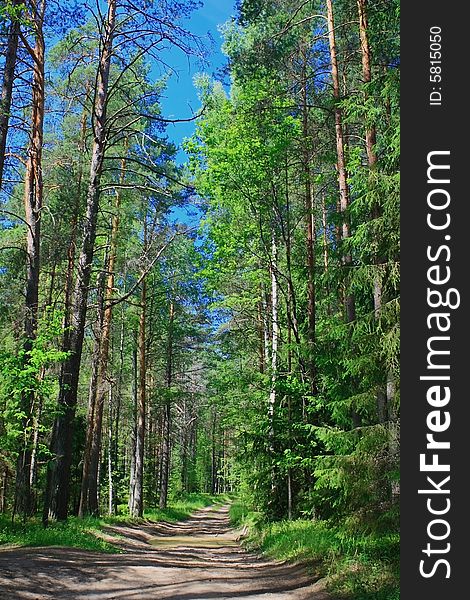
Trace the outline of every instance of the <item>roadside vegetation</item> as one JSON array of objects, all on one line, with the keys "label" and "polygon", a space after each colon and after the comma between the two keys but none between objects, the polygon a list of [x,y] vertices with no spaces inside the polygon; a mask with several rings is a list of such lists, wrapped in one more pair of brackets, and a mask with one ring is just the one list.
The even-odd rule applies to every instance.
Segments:
[{"label": "roadside vegetation", "polygon": [[243,543],[249,549],[262,552],[271,558],[305,563],[319,577],[327,577],[327,588],[338,598],[354,600],[399,600],[399,535],[395,532],[379,531],[371,532],[356,532],[347,523],[335,524],[330,522],[301,519],[271,523],[262,518],[262,513],[251,511],[247,505],[238,501],[233,503],[230,509],[230,519],[233,526],[244,528],[247,534]]},{"label": "roadside vegetation", "polygon": [[175,498],[166,509],[150,508],[145,512],[143,518],[134,518],[129,516],[126,505],[120,505],[120,514],[113,516],[77,518],[72,516],[65,522],[56,522],[51,524],[46,528],[42,525],[40,517],[31,518],[26,524],[16,521],[12,521],[9,515],[0,515],[0,550],[3,545],[32,547],[47,546],[59,546],[79,548],[85,550],[113,553],[121,552],[119,548],[101,537],[104,527],[118,523],[129,523],[136,524],[146,522],[175,522],[187,519],[194,511],[211,505],[226,500],[225,496],[216,497],[209,494],[192,493]]}]

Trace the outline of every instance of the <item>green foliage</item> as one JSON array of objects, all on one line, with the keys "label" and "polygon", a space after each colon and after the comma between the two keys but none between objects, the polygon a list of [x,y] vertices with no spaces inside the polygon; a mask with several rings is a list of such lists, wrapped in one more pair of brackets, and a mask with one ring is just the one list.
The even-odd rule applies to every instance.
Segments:
[{"label": "green foliage", "polygon": [[13,0],[4,0],[0,8],[0,32],[4,29],[8,23],[14,20],[26,21],[22,16],[25,8],[25,4],[21,3],[13,2]]},{"label": "green foliage", "polygon": [[[247,547],[260,549],[268,555],[279,560],[301,561],[310,565],[317,575],[326,576],[328,589],[337,597],[354,600],[397,600],[399,596],[399,536],[395,533],[369,534],[358,534],[324,521],[297,520],[262,525],[252,530],[246,542]],[[242,507],[238,507],[236,513],[245,513]]]},{"label": "green foliage", "polygon": [[65,523],[55,523],[45,529],[39,519],[31,520],[24,524],[17,522],[12,523],[10,517],[6,515],[0,515],[0,545],[7,545],[36,547],[41,546],[59,546],[81,548],[85,550],[114,553],[119,551],[117,547],[100,538],[98,534],[104,522],[90,518],[85,520],[76,518],[71,519]]},{"label": "green foliage", "polygon": [[[51,402],[57,387],[55,376],[47,372],[66,358],[67,354],[57,348],[58,343],[63,331],[62,327],[63,317],[62,312],[48,308],[40,321],[36,337],[33,341],[30,349],[21,348],[17,353],[5,351],[0,355],[0,371],[2,375],[2,382],[0,390],[0,396],[3,400],[2,416],[3,434],[0,438],[0,448],[5,449],[16,450],[18,442],[23,436],[27,437],[34,427],[32,414],[24,412],[24,403],[22,399],[26,395],[31,395],[35,398],[35,402],[45,403],[49,411],[51,407],[46,404]],[[41,424],[42,432],[47,425]],[[34,410],[35,404],[30,409]]]}]

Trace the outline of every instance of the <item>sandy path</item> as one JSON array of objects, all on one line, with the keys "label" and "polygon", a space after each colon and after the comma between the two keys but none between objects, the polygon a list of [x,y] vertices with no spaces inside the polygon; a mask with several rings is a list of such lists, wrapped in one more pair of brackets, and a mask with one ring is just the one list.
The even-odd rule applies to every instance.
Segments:
[{"label": "sandy path", "polygon": [[158,599],[177,600],[329,600],[320,582],[314,584],[303,567],[266,560],[244,550],[236,541],[237,533],[229,527],[227,507],[217,508],[212,507],[197,512],[188,520],[182,523],[135,526],[116,526],[109,530],[123,536],[119,543],[125,550],[125,554],[111,555],[66,548],[31,548],[0,551],[0,598],[7,600],[45,600],[54,599],[83,600],[109,600],[113,599],[134,600]]}]

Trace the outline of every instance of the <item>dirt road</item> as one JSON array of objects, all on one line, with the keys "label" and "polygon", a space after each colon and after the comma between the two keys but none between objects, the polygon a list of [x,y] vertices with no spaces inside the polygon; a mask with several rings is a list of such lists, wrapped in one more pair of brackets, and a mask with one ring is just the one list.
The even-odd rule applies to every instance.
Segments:
[{"label": "dirt road", "polygon": [[236,541],[237,533],[229,528],[227,506],[200,510],[189,520],[175,524],[120,526],[110,528],[110,533],[120,533],[119,543],[126,553],[111,555],[66,548],[26,548],[0,551],[0,599],[5,600],[83,600],[154,600],[237,600],[329,600],[320,582],[314,583],[302,567],[266,560],[244,550]]}]

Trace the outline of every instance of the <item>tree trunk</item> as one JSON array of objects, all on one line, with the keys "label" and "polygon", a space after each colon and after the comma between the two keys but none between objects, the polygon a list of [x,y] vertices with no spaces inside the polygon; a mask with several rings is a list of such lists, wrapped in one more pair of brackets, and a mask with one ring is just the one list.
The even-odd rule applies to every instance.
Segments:
[{"label": "tree trunk", "polygon": [[60,414],[55,420],[51,448],[54,458],[49,467],[43,520],[46,524],[49,519],[67,519],[72,451],[73,425],[77,400],[78,384],[88,298],[88,294],[94,251],[100,194],[99,190],[104,158],[106,138],[106,114],[108,99],[109,76],[113,46],[117,0],[108,0],[108,13],[104,30],[98,69],[96,96],[93,115],[94,135],[86,211],[81,251],[78,263],[78,270],[73,302],[72,330],[68,343],[69,347],[63,348],[70,353],[62,365],[58,403]]},{"label": "tree trunk", "polygon": [[113,466],[113,426],[112,428],[113,420],[113,402],[112,387],[109,387],[108,394],[108,446],[107,450],[108,466],[108,515],[114,515],[114,489]]},{"label": "tree trunk", "polygon": [[[34,14],[35,45],[33,53],[32,108],[32,124],[26,169],[24,197],[25,219],[27,223],[25,317],[24,329],[25,339],[23,346],[26,364],[29,364],[30,356],[37,333],[40,267],[40,227],[43,196],[42,158],[44,111],[45,105],[45,81],[44,77],[45,47],[43,32],[43,22],[46,2],[42,2]],[[22,393],[22,411],[25,416],[22,421],[23,437],[23,444],[17,460],[15,500],[15,511],[25,517],[30,515],[32,507],[31,486],[31,463],[32,445],[31,434],[34,415],[35,393],[27,391]]]},{"label": "tree trunk", "polygon": [[2,479],[2,486],[0,492],[0,514],[4,514],[6,511],[6,502],[8,483],[8,477],[9,473],[6,464],[3,468]]},{"label": "tree trunk", "polygon": [[167,349],[166,379],[167,393],[164,409],[164,424],[163,437],[162,460],[161,486],[159,506],[162,509],[166,508],[167,504],[170,472],[171,452],[171,391],[173,367],[173,328],[175,312],[174,300],[170,301]]},{"label": "tree trunk", "polygon": [[278,309],[278,286],[276,268],[277,270],[278,254],[277,244],[274,232],[272,234],[272,251],[270,271],[271,271],[271,315],[272,327],[271,350],[271,387],[269,397],[268,409],[269,429],[269,451],[271,459],[271,490],[272,496],[270,502],[274,502],[274,494],[276,487],[276,475],[274,466],[275,450],[275,413],[277,394],[276,395],[277,372],[278,352],[279,332]]},{"label": "tree trunk", "polygon": [[258,340],[258,365],[259,371],[262,375],[265,371],[265,354],[264,331],[265,331],[264,322],[265,317],[263,313],[263,292],[261,284],[260,287],[260,299],[257,305],[257,318]]},{"label": "tree trunk", "polygon": [[138,378],[138,331],[135,337],[135,341],[133,353],[133,371],[134,375],[133,390],[133,404],[134,408],[133,421],[134,425],[131,443],[130,483],[129,500],[128,505],[130,514],[132,514],[135,500],[136,480],[136,472],[135,467],[136,463],[135,459],[136,455],[137,424],[138,402],[138,393],[139,389]]},{"label": "tree trunk", "polygon": [[141,305],[141,312],[139,324],[139,340],[138,344],[139,358],[139,380],[137,414],[136,440],[135,447],[135,462],[134,475],[135,481],[133,498],[133,502],[130,513],[132,517],[143,517],[143,482],[144,458],[146,403],[146,302],[147,290],[146,279],[142,282]]},{"label": "tree trunk", "polygon": [[[341,98],[336,43],[334,17],[332,0],[326,0],[330,57],[333,88],[333,94],[335,101],[335,124],[337,159],[337,167],[339,191],[340,196],[338,206],[339,210],[343,217],[341,227],[337,232],[339,244],[350,237],[350,227],[347,212],[350,202],[350,197],[346,164],[343,120],[342,111],[338,104]],[[351,274],[352,257],[349,251],[344,250],[342,254],[342,262],[346,270],[343,297],[345,317],[346,324],[353,323],[356,318],[355,297],[349,290]],[[356,411],[352,410],[351,417],[354,427],[360,424],[359,416]]]},{"label": "tree trunk", "polygon": [[[371,66],[371,55],[368,37],[368,25],[366,7],[366,0],[357,0],[358,11],[359,15],[359,25],[361,52],[362,64],[362,71],[363,81],[366,85],[371,82],[372,75]],[[376,129],[374,123],[366,128],[366,149],[369,167],[374,168],[377,162],[377,155],[375,150],[376,138]]]},{"label": "tree trunk", "polygon": [[[16,63],[17,58],[18,42],[20,30],[20,23],[19,18],[13,17],[9,27],[5,53],[5,58],[2,87],[0,99],[0,191],[2,186],[6,148],[6,145],[11,107]],[[22,0],[12,0],[12,7],[15,8],[21,5]]]},{"label": "tree trunk", "polygon": [[[122,394],[123,384],[124,362],[124,344],[125,328],[123,306],[121,306],[120,342],[119,343],[119,370],[118,374],[115,398],[115,406],[113,440],[113,451],[112,458],[116,474],[117,481],[121,481],[123,476],[126,471],[125,458],[126,454],[124,452],[124,460],[121,462],[119,452],[119,442],[121,427],[121,414]],[[118,510],[118,495],[114,493],[114,513],[117,514]],[[121,469],[120,463],[124,462],[124,463]]]},{"label": "tree trunk", "polygon": [[[87,446],[89,450],[84,459],[80,511],[80,517],[88,514],[99,515],[98,492],[98,468],[101,450],[102,425],[104,405],[108,387],[107,376],[111,333],[112,315],[112,308],[109,303],[113,295],[114,290],[115,272],[119,228],[120,194],[116,191],[114,208],[115,212],[112,222],[112,227],[109,245],[109,251],[106,269],[108,274],[105,287],[103,319],[101,324],[98,365],[96,401],[91,412],[91,426],[88,432]],[[124,182],[125,164],[125,158],[121,164],[120,184]]]},{"label": "tree trunk", "polygon": [[73,280],[75,263],[78,227],[78,223],[82,191],[83,173],[83,166],[82,162],[85,151],[87,115],[84,110],[81,119],[81,130],[79,148],[79,158],[78,175],[76,191],[74,199],[73,211],[71,221],[70,237],[67,252],[67,266],[64,291],[64,328],[63,346],[65,349],[69,347],[72,306],[71,307],[73,288]]},{"label": "tree trunk", "polygon": [[[343,221],[341,229],[338,233],[340,237],[343,241],[350,237],[350,230],[349,221],[346,213],[350,203],[349,188],[347,180],[348,176],[346,167],[344,135],[342,111],[338,104],[340,97],[340,86],[338,68],[334,18],[332,0],[326,0],[327,11],[328,29],[331,69],[333,88],[333,95],[336,103],[335,108],[335,125],[337,157],[337,169],[340,199],[339,197],[339,209],[343,216]],[[344,302],[345,306],[346,321],[349,323],[355,321],[355,303],[354,296],[346,290]],[[343,263],[348,271],[352,263],[352,258],[349,252],[343,254]],[[349,275],[345,279],[349,281]]]},{"label": "tree trunk", "polygon": [[[366,85],[371,82],[372,75],[371,68],[371,58],[370,47],[368,37],[368,25],[366,7],[366,0],[357,0],[359,23],[360,43],[362,63],[362,73],[363,81]],[[382,259],[377,252],[374,257],[375,271],[373,286],[373,301],[375,318],[379,319],[381,314],[383,302]],[[365,135],[366,141],[366,151],[370,176],[376,168],[378,160],[375,148],[376,140],[376,129],[374,123],[366,127]],[[388,419],[387,392],[387,384],[385,383],[377,390],[377,412],[379,423],[386,423]],[[372,209],[372,220],[379,218],[381,212],[379,204],[375,203]],[[370,185],[374,186],[373,178],[369,177]]]},{"label": "tree trunk", "polygon": [[214,406],[213,408],[212,422],[211,459],[211,494],[213,495],[218,492],[217,483],[217,445],[216,441],[217,425],[217,412]]},{"label": "tree trunk", "polygon": [[[366,85],[371,82],[372,75],[371,66],[371,55],[368,37],[368,25],[366,7],[366,0],[357,0],[359,23],[360,40],[362,64],[362,73],[363,81]],[[376,140],[376,128],[374,124],[366,126],[365,136],[366,138],[366,151],[369,169],[372,171],[376,168],[378,160],[375,148]],[[379,317],[382,306],[382,279],[380,271],[380,264],[383,262],[377,254],[374,260],[377,268],[377,272],[374,278],[373,290],[374,310],[376,317]],[[372,212],[372,219],[380,218],[380,206],[376,203],[373,207]]]},{"label": "tree trunk", "polygon": [[[386,424],[388,432],[388,452],[391,463],[398,461],[399,453],[399,428],[397,415],[393,407],[396,385],[393,373],[389,371],[383,386],[379,387],[377,394],[377,410],[379,423]],[[368,35],[368,24],[366,4],[366,0],[357,0],[359,20],[359,27],[361,47],[362,71],[363,80],[366,85],[372,81],[371,53]],[[383,289],[382,270],[383,258],[377,253],[374,259],[376,269],[373,287],[374,314],[379,319],[383,304]],[[374,122],[366,127],[366,151],[369,169],[371,173],[377,168],[378,158],[375,147],[376,143],[376,128]],[[400,487],[398,482],[393,482],[390,487],[390,491],[392,500],[398,500],[400,493]],[[378,219],[381,214],[380,206],[375,204],[372,211],[372,219]],[[370,185],[374,185],[373,180]]]},{"label": "tree trunk", "polygon": [[92,432],[94,419],[94,413],[96,409],[96,402],[98,387],[98,381],[101,335],[103,320],[104,296],[104,273],[100,272],[97,283],[98,309],[93,352],[92,357],[91,373],[89,387],[87,418],[87,425],[84,450],[80,499],[79,502],[78,516],[82,517],[88,514],[88,493],[84,493],[88,488],[91,447]]},{"label": "tree trunk", "polygon": [[[349,205],[349,189],[347,181],[347,174],[345,158],[345,150],[342,111],[338,104],[340,97],[340,87],[338,69],[337,53],[335,33],[335,29],[332,0],[326,0],[327,11],[328,29],[331,69],[333,88],[333,95],[336,103],[335,108],[335,125],[337,156],[337,168],[340,198],[340,210],[344,213],[347,209]],[[342,227],[342,235],[343,239],[349,237],[350,233],[348,220],[344,219]]]},{"label": "tree trunk", "polygon": [[316,316],[315,279],[315,229],[313,203],[313,194],[310,170],[310,155],[308,147],[309,134],[308,119],[307,74],[307,60],[305,49],[302,50],[302,86],[301,95],[303,163],[305,193],[304,194],[306,237],[307,263],[307,317],[308,325],[307,329],[308,355],[307,361],[310,386],[310,390],[313,396],[317,390],[316,382],[315,349]]}]

